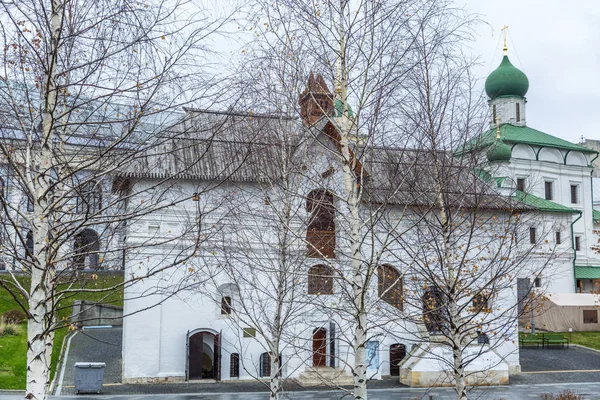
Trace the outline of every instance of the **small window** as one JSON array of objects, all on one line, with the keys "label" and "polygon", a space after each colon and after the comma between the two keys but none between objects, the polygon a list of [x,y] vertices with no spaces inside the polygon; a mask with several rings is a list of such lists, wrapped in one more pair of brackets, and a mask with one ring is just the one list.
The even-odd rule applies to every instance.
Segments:
[{"label": "small window", "polygon": [[256,330],[257,329],[248,327],[249,328],[243,328],[243,337],[248,338],[252,338],[256,337]]},{"label": "small window", "polygon": [[230,296],[223,296],[221,302],[221,314],[224,315],[230,315],[232,312],[232,301]]},{"label": "small window", "polygon": [[532,227],[531,226],[529,230],[530,244],[536,244],[536,228]]},{"label": "small window", "polygon": [[556,231],[555,234],[555,241],[557,245],[560,244],[561,244],[561,233],[560,231]]},{"label": "small window", "polygon": [[580,236],[576,236],[575,239],[575,249],[576,251],[580,251],[581,249],[581,238]]},{"label": "small window", "polygon": [[598,322],[598,315],[597,310],[583,310],[583,322],[584,324],[589,323],[593,323],[597,324]]},{"label": "small window", "polygon": [[497,123],[497,116],[496,107],[495,103],[492,107],[492,123]]},{"label": "small window", "polygon": [[78,194],[76,204],[76,213],[81,214],[91,213],[95,213],[102,209],[102,195],[101,186],[95,181],[91,181],[81,185],[78,189]]},{"label": "small window", "polygon": [[477,341],[478,344],[489,344],[489,337],[484,333],[480,331],[478,331],[477,334],[478,334]]},{"label": "small window", "polygon": [[518,103],[516,103],[516,122],[520,122],[521,118],[520,117],[520,104]]},{"label": "small window", "polygon": [[333,278],[333,270],[331,267],[324,265],[316,265],[309,268],[308,273],[308,294],[319,295],[330,295],[334,293]]},{"label": "small window", "polygon": [[525,178],[517,178],[517,190],[522,191],[520,192],[525,192],[525,185],[526,183]]},{"label": "small window", "polygon": [[230,377],[239,377],[239,354],[237,353],[232,353],[230,356]]},{"label": "small window", "polygon": [[473,310],[475,313],[484,312],[489,312],[488,299],[486,295],[482,293],[477,293],[473,298]]},{"label": "small window", "polygon": [[541,279],[541,277],[536,277],[534,280],[534,287],[539,288],[542,286]]},{"label": "small window", "polygon": [[271,357],[268,355],[270,354],[266,352],[261,354],[260,359],[260,372],[259,370],[260,377],[270,377],[271,373]]},{"label": "small window", "polygon": [[545,199],[548,200],[553,200],[553,182],[551,181],[545,181]]},{"label": "small window", "polygon": [[571,184],[570,187],[570,191],[571,203],[574,204],[578,204],[579,202],[579,193],[578,195],[579,189],[579,185],[573,184]]}]

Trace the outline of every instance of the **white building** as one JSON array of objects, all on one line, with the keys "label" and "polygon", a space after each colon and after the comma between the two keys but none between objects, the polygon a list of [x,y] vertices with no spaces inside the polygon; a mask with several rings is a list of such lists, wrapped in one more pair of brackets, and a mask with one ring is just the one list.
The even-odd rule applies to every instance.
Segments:
[{"label": "white building", "polygon": [[[184,200],[161,215],[149,215],[129,224],[128,239],[133,245],[171,236],[174,240],[128,253],[125,272],[128,277],[182,253],[172,250],[180,245],[179,230],[191,222],[199,225],[204,240],[185,267],[164,277],[159,275],[126,289],[125,318],[123,352],[123,382],[204,379],[229,380],[269,376],[269,348],[264,337],[256,333],[260,317],[237,314],[236,309],[246,308],[250,300],[262,306],[261,313],[272,312],[272,304],[255,299],[259,288],[268,289],[269,273],[257,273],[276,260],[279,236],[276,225],[266,222],[274,204],[285,210],[285,190],[273,181],[284,170],[300,194],[292,203],[290,255],[294,257],[296,304],[304,305],[285,328],[286,343],[281,350],[282,375],[312,383],[320,377],[349,383],[352,360],[347,312],[338,295],[343,289],[333,275],[347,272],[343,217],[335,193],[341,193],[340,163],[336,155],[335,115],[339,110],[321,77],[311,78],[301,100],[304,129],[293,130],[293,121],[273,116],[213,114],[197,112],[191,123],[218,127],[218,141],[211,140],[209,145],[197,139],[192,153],[183,146],[160,159],[165,172],[157,172],[150,156],[139,172],[129,174],[141,185],[153,186],[155,179],[164,179],[178,162],[187,169],[170,194]],[[581,272],[592,270],[596,258],[589,248],[592,226],[590,163],[597,153],[525,126],[527,80],[505,57],[500,67],[489,76],[486,86],[494,119],[490,129],[458,153],[476,152],[480,153],[479,179],[470,171],[463,171],[463,185],[472,185],[474,191],[490,197],[486,212],[497,220],[510,219],[508,209],[536,210],[537,214],[518,234],[522,247],[538,246],[520,275],[518,295],[514,287],[498,296],[498,310],[516,303],[517,296],[525,297],[533,285],[554,292],[574,292]],[[386,375],[400,375],[403,382],[414,385],[447,384],[444,365],[438,360],[450,357],[442,347],[426,344],[432,332],[430,327],[401,317],[411,313],[407,292],[410,267],[401,263],[411,249],[389,251],[380,243],[390,227],[378,222],[365,234],[379,245],[362,247],[365,253],[383,254],[378,260],[379,286],[385,286],[386,275],[399,277],[386,287],[399,297],[383,295],[374,280],[372,302],[383,305],[371,314],[374,327],[367,347],[372,355],[369,375],[376,379]],[[354,147],[361,160],[359,173],[367,172],[366,184],[385,198],[382,220],[413,210],[414,193],[425,193],[408,184],[427,184],[427,170],[414,171],[411,181],[399,183],[398,174],[406,177],[420,155],[405,149]],[[491,350],[474,359],[469,369],[486,373],[472,375],[470,383],[506,383],[509,373],[519,373],[516,321],[502,333],[479,342],[479,349],[489,341]],[[269,141],[282,132],[292,132],[292,159],[300,162],[300,169],[283,170],[279,141]],[[171,282],[175,287],[189,281],[198,282],[175,294],[153,292],[160,282]],[[384,327],[381,323],[389,314],[398,317]],[[214,272],[209,278],[195,275],[200,270]],[[320,226],[312,229],[311,215]],[[240,271],[236,278],[226,271]],[[402,361],[399,369],[390,361]],[[579,284],[585,287],[590,283],[582,279]],[[544,269],[550,258],[553,266]],[[493,233],[494,223],[486,228]]]}]

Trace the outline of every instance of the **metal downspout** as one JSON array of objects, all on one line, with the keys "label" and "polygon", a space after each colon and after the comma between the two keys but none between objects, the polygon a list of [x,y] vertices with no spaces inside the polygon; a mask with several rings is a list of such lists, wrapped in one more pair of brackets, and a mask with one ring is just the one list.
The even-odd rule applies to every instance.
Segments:
[{"label": "metal downspout", "polygon": [[579,215],[577,219],[576,219],[572,222],[570,227],[571,233],[571,237],[573,253],[573,272],[575,293],[577,293],[577,284],[576,271],[576,267],[577,251],[575,247],[575,241],[573,225],[581,218],[583,214],[582,211],[578,211]]},{"label": "metal downspout", "polygon": [[[592,221],[593,219],[594,204],[593,189],[593,162],[600,156],[600,152],[596,152],[596,156],[590,161],[590,165],[592,168],[590,172],[590,190],[592,209]],[[576,292],[577,294],[577,280],[575,272],[575,267],[576,251],[574,251],[575,255],[573,263],[574,269],[575,294]],[[573,225],[576,221],[580,219],[582,215],[580,212],[580,217],[574,221],[571,225],[572,240],[574,244],[573,229]],[[592,229],[593,231],[593,227],[592,225]]]}]

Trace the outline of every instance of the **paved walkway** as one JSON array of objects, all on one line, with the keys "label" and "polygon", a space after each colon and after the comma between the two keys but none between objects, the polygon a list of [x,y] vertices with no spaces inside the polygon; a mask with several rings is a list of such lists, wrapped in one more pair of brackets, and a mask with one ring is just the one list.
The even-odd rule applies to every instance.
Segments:
[{"label": "paved walkway", "polygon": [[76,333],[71,339],[64,370],[62,385],[58,384],[56,394],[68,394],[73,393],[74,379],[75,371],[74,364],[78,362],[104,362],[106,365],[104,376],[104,383],[109,385],[121,382],[122,352],[122,327],[113,327],[115,328],[93,329],[85,329]]},{"label": "paved walkway", "polygon": [[[255,382],[181,383],[125,385],[120,384],[121,370],[121,328],[87,329],[78,333],[72,339],[60,394],[64,396],[74,395],[74,362],[102,361],[107,364],[104,382],[103,399],[122,398],[141,399],[152,395],[174,400],[191,400],[208,398],[221,399],[231,399],[242,398],[246,400],[265,398],[266,387],[263,383]],[[510,388],[489,388],[477,389],[473,392],[485,398],[497,400],[504,398],[511,399],[523,395],[528,399],[538,398],[540,393],[545,393],[545,384],[554,394],[568,387],[583,390],[582,394],[600,393],[600,388],[589,384],[577,385],[575,383],[600,382],[600,353],[577,347],[565,348],[556,347],[548,349],[528,348],[521,349],[520,354],[523,374],[511,376]],[[369,381],[369,392],[374,394],[369,398],[378,399],[385,399],[393,393],[396,399],[429,399],[430,394],[435,399],[452,398],[452,392],[448,389],[415,389],[404,387],[396,379]],[[317,398],[330,399],[343,397],[343,392],[333,392],[312,387],[304,387],[293,381],[287,381],[285,387],[290,399]],[[237,397],[236,393],[246,393],[246,396]],[[594,388],[594,393],[587,389]],[[85,396],[90,399],[98,397]],[[600,395],[592,398],[600,399]],[[486,397],[489,393],[493,397]]]},{"label": "paved walkway", "polygon": [[[600,400],[600,383],[584,383],[580,384],[544,385],[522,385],[482,388],[472,390],[469,399],[486,400],[529,400],[540,399],[540,395],[544,393],[551,393],[556,394],[568,389],[583,396],[584,400]],[[269,395],[265,392],[245,393],[221,393],[205,391],[192,394],[148,394],[108,395],[50,396],[51,400],[85,399],[90,400],[154,400],[158,399],[165,400],[267,400]],[[369,400],[450,400],[457,399],[451,388],[424,389],[402,388],[394,389],[369,389],[368,394]],[[284,398],[290,400],[331,400],[350,399],[343,392],[335,391],[306,391],[302,392],[287,392]],[[0,400],[22,400],[23,394],[0,394]]]}]

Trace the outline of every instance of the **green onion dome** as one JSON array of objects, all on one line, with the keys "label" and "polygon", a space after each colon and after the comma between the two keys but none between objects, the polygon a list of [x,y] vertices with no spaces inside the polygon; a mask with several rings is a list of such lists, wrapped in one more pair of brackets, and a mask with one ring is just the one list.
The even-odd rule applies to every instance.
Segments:
[{"label": "green onion dome", "polygon": [[508,58],[505,54],[501,63],[487,78],[485,84],[485,89],[488,96],[492,100],[501,96],[517,96],[524,97],[528,90],[529,84],[527,76],[520,70],[512,65]]},{"label": "green onion dome", "polygon": [[487,152],[487,157],[489,162],[502,161],[510,161],[512,154],[511,147],[503,142],[501,138],[497,138],[494,144],[490,146]]},{"label": "green onion dome", "polygon": [[[343,103],[341,100],[336,98],[334,102],[335,112],[335,117],[341,117],[343,114],[344,106],[343,108]],[[353,118],[354,118],[354,114],[349,104],[347,104],[348,116],[348,117]]]}]

